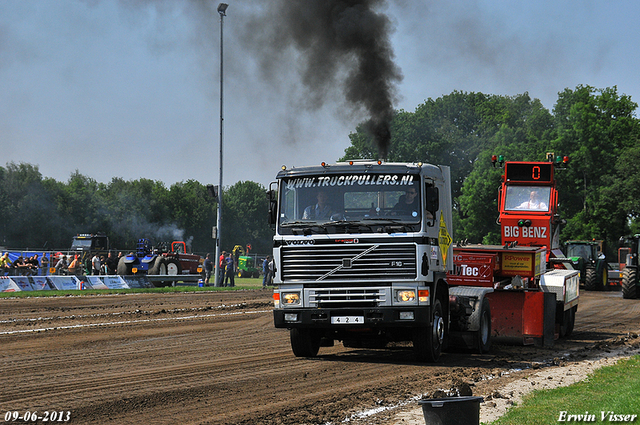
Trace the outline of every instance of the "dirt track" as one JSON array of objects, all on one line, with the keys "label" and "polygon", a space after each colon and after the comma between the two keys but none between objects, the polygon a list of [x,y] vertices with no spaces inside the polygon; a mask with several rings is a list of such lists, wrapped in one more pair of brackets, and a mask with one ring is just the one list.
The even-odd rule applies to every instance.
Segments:
[{"label": "dirt track", "polygon": [[[347,419],[356,424],[393,424],[395,411],[416,407],[415,399],[438,390],[470,385],[474,395],[488,395],[508,382],[553,364],[573,362],[591,358],[617,344],[639,344],[640,300],[624,300],[618,292],[582,293],[573,336],[570,340],[559,341],[553,349],[496,345],[488,355],[471,355],[461,352],[445,353],[437,364],[414,363],[410,347],[379,351],[346,349],[339,344],[331,348],[321,348],[319,358],[299,360],[291,354],[287,332],[272,327],[271,291],[171,294],[151,294],[15,299],[0,299],[0,421],[7,411],[70,411],[71,423],[78,424],[261,424],[314,424],[339,423]],[[373,415],[358,416],[373,409],[405,405]]]}]

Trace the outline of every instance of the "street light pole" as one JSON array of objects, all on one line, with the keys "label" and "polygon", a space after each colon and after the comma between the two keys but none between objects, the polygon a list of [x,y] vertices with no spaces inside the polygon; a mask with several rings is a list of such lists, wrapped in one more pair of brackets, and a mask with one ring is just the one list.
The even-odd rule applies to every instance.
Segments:
[{"label": "street light pole", "polygon": [[216,240],[215,278],[216,286],[223,286],[224,282],[224,277],[220,278],[220,263],[219,259],[221,254],[222,230],[222,210],[223,188],[223,68],[223,19],[229,4],[224,3],[220,3],[217,8],[220,18],[220,142],[219,147],[220,151],[219,160],[220,160],[219,169],[218,205],[217,218]]}]

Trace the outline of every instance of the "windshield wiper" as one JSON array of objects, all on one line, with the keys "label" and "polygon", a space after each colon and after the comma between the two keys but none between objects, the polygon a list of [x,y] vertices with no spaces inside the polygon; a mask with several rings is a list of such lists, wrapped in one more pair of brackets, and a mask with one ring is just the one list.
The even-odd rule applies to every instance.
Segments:
[{"label": "windshield wiper", "polygon": [[283,227],[296,226],[315,226],[319,223],[313,220],[299,220],[297,221],[290,221],[279,224]]}]

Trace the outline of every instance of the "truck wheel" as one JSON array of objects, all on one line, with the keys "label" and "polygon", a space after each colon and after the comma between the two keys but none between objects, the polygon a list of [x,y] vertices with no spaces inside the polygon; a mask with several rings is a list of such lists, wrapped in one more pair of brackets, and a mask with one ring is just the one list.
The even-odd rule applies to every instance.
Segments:
[{"label": "truck wheel", "polygon": [[590,267],[586,268],[585,275],[586,273],[585,282],[585,289],[591,291],[600,290],[599,286],[601,285],[601,281],[599,281],[596,270],[595,268]]},{"label": "truck wheel", "polygon": [[116,273],[117,271],[117,275],[130,275],[132,274],[131,269],[132,268],[130,264],[126,264],[125,261],[125,257],[121,257],[118,263]]},{"label": "truck wheel", "polygon": [[637,282],[638,279],[637,274],[637,269],[632,266],[626,266],[623,271],[622,286],[622,292],[623,298],[628,299],[633,299],[637,298]]},{"label": "truck wheel", "polygon": [[577,307],[572,307],[564,312],[563,326],[564,328],[564,337],[568,337],[571,335],[574,328],[575,320],[575,315]]},{"label": "truck wheel", "polygon": [[260,275],[259,271],[254,271],[252,277],[255,278],[259,278],[260,276]]},{"label": "truck wheel", "polygon": [[293,353],[297,357],[315,357],[318,353],[321,339],[317,333],[309,329],[300,329],[294,328],[290,330],[290,340]]},{"label": "truck wheel", "polygon": [[432,307],[432,325],[428,328],[416,328],[413,332],[413,339],[414,353],[417,361],[424,362],[434,362],[438,360],[442,350],[445,333],[445,324],[442,305],[440,300],[436,298]]},{"label": "truck wheel", "polygon": [[491,314],[489,300],[486,298],[483,299],[480,315],[480,326],[475,336],[476,340],[476,344],[475,344],[477,352],[481,354],[489,352],[491,345]]},{"label": "truck wheel", "polygon": [[174,276],[182,274],[181,273],[181,268],[180,264],[177,260],[173,259],[167,259],[166,262],[166,274]]},{"label": "truck wheel", "polygon": [[600,290],[604,290],[608,285],[608,266],[606,262],[601,263],[600,272],[600,277],[599,284]]}]

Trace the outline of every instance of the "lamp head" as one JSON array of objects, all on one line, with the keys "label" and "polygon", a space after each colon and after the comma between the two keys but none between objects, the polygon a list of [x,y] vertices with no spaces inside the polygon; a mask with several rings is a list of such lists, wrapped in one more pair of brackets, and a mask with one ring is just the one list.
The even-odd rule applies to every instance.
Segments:
[{"label": "lamp head", "polygon": [[226,16],[226,13],[225,13],[228,7],[228,4],[224,3],[220,3],[217,8],[218,13],[222,16]]}]

